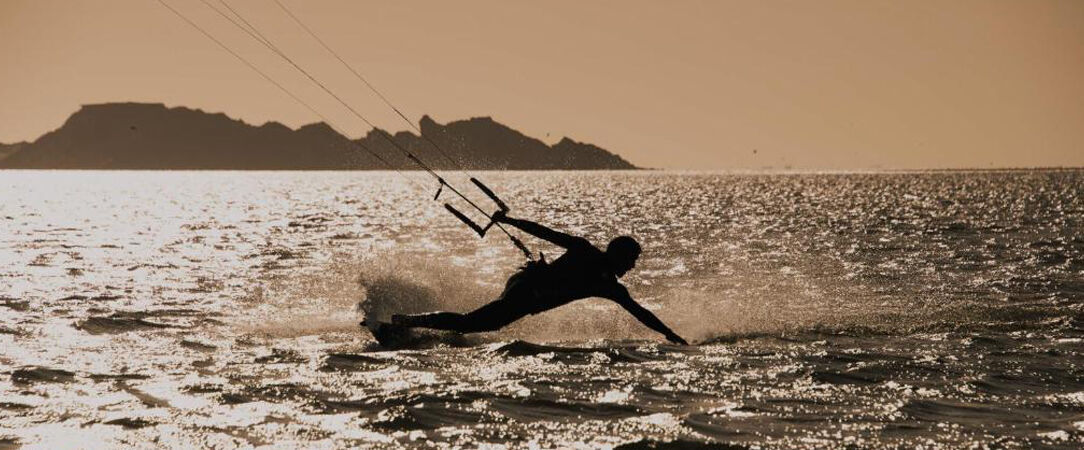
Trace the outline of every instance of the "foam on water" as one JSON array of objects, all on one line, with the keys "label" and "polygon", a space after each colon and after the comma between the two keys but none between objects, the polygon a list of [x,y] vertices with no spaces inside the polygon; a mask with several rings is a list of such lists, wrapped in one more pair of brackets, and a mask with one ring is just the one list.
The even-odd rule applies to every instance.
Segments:
[{"label": "foam on water", "polygon": [[500,287],[492,283],[483,283],[475,269],[453,264],[438,252],[424,254],[390,253],[377,255],[358,264],[358,282],[365,295],[359,306],[366,319],[389,321],[392,314],[412,314],[435,311],[467,311],[476,308],[497,297]]}]

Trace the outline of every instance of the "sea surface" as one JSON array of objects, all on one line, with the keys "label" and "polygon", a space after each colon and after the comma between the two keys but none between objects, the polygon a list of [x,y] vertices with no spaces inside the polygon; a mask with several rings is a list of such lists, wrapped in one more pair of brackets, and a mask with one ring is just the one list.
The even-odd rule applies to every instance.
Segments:
[{"label": "sea surface", "polygon": [[[617,234],[633,234],[645,244],[640,264],[624,279],[634,297],[697,346],[671,346],[605,299],[585,300],[524,320],[503,331],[438,342],[427,348],[388,352],[356,325],[366,312],[466,311],[494,298],[524,258],[497,232],[481,240],[432,200],[438,186],[424,174],[385,172],[166,172],[0,171],[0,448],[233,448],[237,447],[376,448],[1079,448],[1084,445],[1084,170],[975,172],[794,174],[637,172],[476,172],[503,196],[517,216],[586,236],[600,246]],[[453,184],[474,195],[462,174],[448,174]],[[559,250],[528,239],[528,244],[554,258]]]}]

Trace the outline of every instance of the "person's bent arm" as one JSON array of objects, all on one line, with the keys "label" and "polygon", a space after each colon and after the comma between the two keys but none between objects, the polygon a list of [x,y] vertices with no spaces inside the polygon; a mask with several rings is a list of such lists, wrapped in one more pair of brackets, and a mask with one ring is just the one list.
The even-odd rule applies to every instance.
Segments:
[{"label": "person's bent arm", "polygon": [[513,218],[505,216],[501,211],[493,215],[492,220],[497,222],[509,224],[529,234],[557,245],[566,248],[571,248],[588,242],[585,239],[559,232],[539,224],[531,221]]},{"label": "person's bent arm", "polygon": [[651,312],[633,300],[625,287],[619,285],[615,289],[611,298],[646,326],[664,335],[668,341],[676,344],[689,345],[688,342],[674,332],[669,328]]}]

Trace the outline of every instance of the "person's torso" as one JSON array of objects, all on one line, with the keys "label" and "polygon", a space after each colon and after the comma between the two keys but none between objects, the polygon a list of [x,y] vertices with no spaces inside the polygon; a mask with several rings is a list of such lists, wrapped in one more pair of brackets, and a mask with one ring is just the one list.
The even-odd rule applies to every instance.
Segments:
[{"label": "person's torso", "polygon": [[586,246],[569,249],[562,255],[539,270],[535,285],[541,307],[550,308],[562,305],[575,300],[591,297],[606,297],[611,293],[617,280],[610,270],[604,253],[593,246]]}]

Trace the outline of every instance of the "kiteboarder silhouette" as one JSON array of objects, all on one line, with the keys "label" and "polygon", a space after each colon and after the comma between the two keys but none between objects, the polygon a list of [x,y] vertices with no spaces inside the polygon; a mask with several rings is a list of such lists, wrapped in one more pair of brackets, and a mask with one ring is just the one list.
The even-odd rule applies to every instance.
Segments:
[{"label": "kiteboarder silhouette", "polygon": [[392,325],[448,330],[464,333],[494,331],[526,316],[540,313],[587,297],[599,297],[614,301],[648,327],[660,333],[671,342],[684,345],[689,344],[668,327],[651,312],[633,300],[627,289],[617,280],[634,267],[641,252],[641,246],[633,237],[619,236],[610,241],[604,252],[584,238],[563,233],[531,221],[507,217],[502,210],[492,216],[494,222],[507,224],[565,249],[565,253],[549,264],[542,260],[529,262],[519,271],[510,277],[499,298],[469,313],[438,312],[410,315],[392,315]]}]

